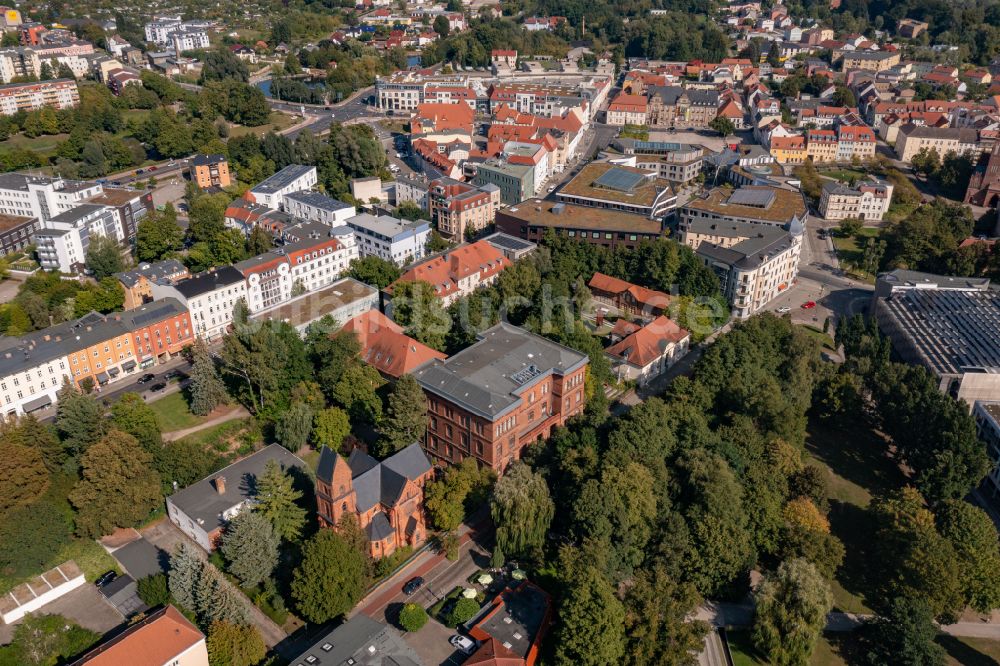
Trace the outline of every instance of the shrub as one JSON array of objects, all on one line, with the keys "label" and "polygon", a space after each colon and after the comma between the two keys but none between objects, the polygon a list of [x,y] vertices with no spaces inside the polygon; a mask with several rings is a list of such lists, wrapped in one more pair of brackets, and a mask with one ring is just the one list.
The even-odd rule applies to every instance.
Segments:
[{"label": "shrub", "polygon": [[170,598],[168,583],[166,575],[162,573],[158,573],[141,579],[137,583],[138,597],[148,606],[152,608],[165,605],[169,602]]},{"label": "shrub", "polygon": [[456,602],[448,617],[448,627],[456,627],[466,622],[476,615],[480,609],[480,605],[473,599],[461,597]]},{"label": "shrub", "polygon": [[399,623],[401,628],[408,632],[415,632],[420,630],[428,621],[428,614],[422,606],[414,603],[409,603],[404,605],[400,612],[399,619]]}]

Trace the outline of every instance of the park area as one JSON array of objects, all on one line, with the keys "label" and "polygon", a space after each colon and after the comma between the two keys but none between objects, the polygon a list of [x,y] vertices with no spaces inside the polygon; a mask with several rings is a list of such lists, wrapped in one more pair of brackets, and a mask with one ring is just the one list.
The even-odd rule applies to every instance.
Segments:
[{"label": "park area", "polygon": [[875,275],[864,268],[865,260],[865,247],[870,239],[878,239],[882,233],[881,228],[869,227],[862,227],[857,233],[847,236],[838,231],[834,231],[833,240],[841,266],[845,269],[850,276],[874,285]]},{"label": "park area", "polygon": [[[873,589],[871,560],[875,526],[867,510],[873,496],[905,485],[905,477],[899,466],[885,454],[887,446],[884,436],[869,425],[862,416],[849,416],[832,423],[811,420],[806,444],[808,464],[820,469],[827,479],[830,531],[845,545],[845,559],[831,583],[835,612],[866,614],[873,613],[864,591]],[[980,638],[961,638],[940,634],[936,640],[947,652],[947,665],[993,665],[1000,661],[1000,641]],[[810,661],[813,666],[845,666],[861,661],[856,652],[862,647],[855,632],[824,632]],[[735,666],[763,666],[767,663],[753,647],[749,630],[737,630],[726,633]]]}]

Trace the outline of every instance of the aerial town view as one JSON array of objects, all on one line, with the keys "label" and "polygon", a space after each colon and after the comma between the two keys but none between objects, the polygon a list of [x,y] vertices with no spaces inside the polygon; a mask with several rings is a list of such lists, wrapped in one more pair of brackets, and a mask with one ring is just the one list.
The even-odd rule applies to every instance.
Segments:
[{"label": "aerial town view", "polygon": [[1000,0],[148,0],[10,0],[0,8],[0,666],[1000,666]]}]

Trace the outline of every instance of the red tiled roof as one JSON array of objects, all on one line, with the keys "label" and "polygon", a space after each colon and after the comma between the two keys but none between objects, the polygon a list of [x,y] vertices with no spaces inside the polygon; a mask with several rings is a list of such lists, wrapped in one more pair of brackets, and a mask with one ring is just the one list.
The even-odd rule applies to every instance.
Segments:
[{"label": "red tiled roof", "polygon": [[588,284],[590,288],[612,294],[620,295],[629,292],[638,304],[663,309],[670,303],[670,296],[666,293],[639,286],[599,272],[595,272]]},{"label": "red tiled roof", "polygon": [[503,271],[511,263],[500,250],[483,239],[472,244],[460,246],[444,254],[419,263],[404,273],[398,280],[385,290],[391,294],[393,285],[400,282],[424,281],[431,284],[440,299],[459,291],[459,281],[478,273],[481,281],[489,278]]},{"label": "red tiled roof", "polygon": [[665,316],[661,315],[639,330],[607,349],[606,354],[626,360],[629,364],[639,367],[644,367],[660,358],[668,344],[677,344],[690,335],[687,331]]},{"label": "red tiled roof", "polygon": [[170,663],[181,654],[203,640],[205,636],[173,606],[168,606],[160,613],[155,613],[145,620],[130,627],[124,632],[106,642],[99,645],[78,660],[77,664],[92,666],[122,666],[126,665],[165,664]]},{"label": "red tiled roof", "polygon": [[483,643],[475,653],[464,662],[467,666],[524,666],[525,660],[509,649],[505,647],[494,638],[491,637]]},{"label": "red tiled roof", "polygon": [[357,337],[361,346],[361,359],[385,375],[397,378],[412,371],[432,359],[446,359],[445,355],[404,334],[400,326],[376,310],[369,310],[349,320],[340,330],[347,332],[353,332]]}]

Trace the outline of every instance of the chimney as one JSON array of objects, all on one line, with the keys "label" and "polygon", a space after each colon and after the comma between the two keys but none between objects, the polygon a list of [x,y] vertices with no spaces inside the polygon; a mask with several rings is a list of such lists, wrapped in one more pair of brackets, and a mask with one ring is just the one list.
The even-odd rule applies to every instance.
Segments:
[{"label": "chimney", "polygon": [[224,476],[220,475],[214,479],[214,483],[216,491],[221,495],[225,493],[226,485],[226,480]]}]

